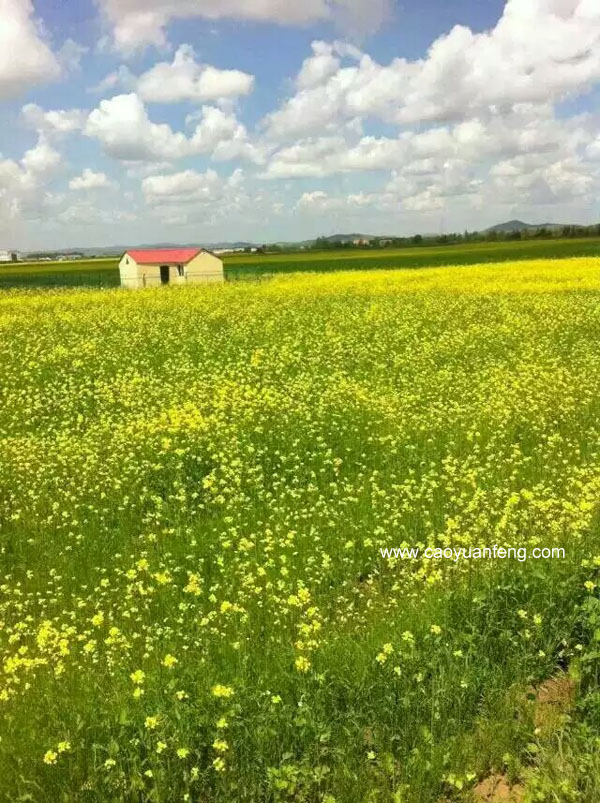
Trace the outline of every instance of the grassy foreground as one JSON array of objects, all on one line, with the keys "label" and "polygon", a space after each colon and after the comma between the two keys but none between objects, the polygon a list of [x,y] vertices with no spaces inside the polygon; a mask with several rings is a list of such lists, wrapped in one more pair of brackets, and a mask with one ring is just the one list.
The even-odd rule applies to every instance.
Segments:
[{"label": "grassy foreground", "polygon": [[117,287],[120,283],[118,265],[119,259],[110,258],[81,259],[69,261],[54,261],[11,263],[0,265],[0,289],[39,287]]},{"label": "grassy foreground", "polygon": [[[17,291],[0,294],[2,403],[0,414],[0,797],[4,801],[179,801],[333,803],[420,803],[469,799],[478,783],[494,771],[521,785],[527,800],[594,801],[600,798],[598,652],[600,613],[598,600],[600,459],[600,272],[597,259],[575,259],[407,272],[359,272],[281,277],[268,282],[139,291]],[[570,719],[548,731],[536,724],[527,691],[563,671],[575,679],[579,701]],[[476,547],[498,544],[528,549],[529,560],[386,559],[379,550],[388,547]],[[533,548],[561,547],[565,559],[534,559]]]},{"label": "grassy foreground", "polygon": [[329,251],[309,251],[281,254],[232,255],[225,260],[227,276],[231,279],[242,279],[247,277],[304,271],[335,271],[343,269],[399,269],[464,265],[531,259],[551,259],[581,256],[600,256],[600,240],[587,238],[579,239],[562,239],[467,243],[449,245],[423,246],[394,249],[344,249]]},{"label": "grassy foreground", "polygon": [[[473,264],[532,259],[549,259],[590,256],[600,256],[600,241],[588,238],[578,239],[527,240],[523,241],[475,243],[435,246],[425,246],[396,249],[346,249],[322,251],[307,251],[277,254],[239,254],[225,257],[225,276],[230,282],[296,272],[329,272],[347,270],[411,269],[425,267]],[[64,262],[37,262],[0,265],[0,290],[15,287],[115,287],[120,284],[117,258],[102,258]]]}]

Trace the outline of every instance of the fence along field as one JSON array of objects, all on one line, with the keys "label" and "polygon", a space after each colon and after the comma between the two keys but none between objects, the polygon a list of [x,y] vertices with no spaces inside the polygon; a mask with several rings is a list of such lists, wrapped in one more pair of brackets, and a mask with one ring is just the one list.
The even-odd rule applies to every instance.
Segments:
[{"label": "fence along field", "polygon": [[[495,243],[483,243],[374,250],[345,250],[321,252],[299,252],[283,254],[249,255],[237,255],[225,258],[225,275],[229,281],[249,279],[285,273],[351,270],[431,267],[449,265],[462,265],[523,259],[562,258],[581,256],[596,256],[600,254],[600,240],[588,239],[571,239],[535,240]],[[0,267],[0,289],[12,287],[61,286],[115,287],[119,285],[118,258],[48,263],[27,263]]]},{"label": "fence along field", "polygon": [[[0,410],[0,797],[3,801],[213,801],[217,803],[425,803],[462,800],[497,775],[533,800],[600,800],[598,694],[600,427],[600,275],[597,258],[424,270],[309,274],[169,292],[51,291],[0,294],[2,403]],[[397,561],[382,558],[380,549],[403,546],[476,548],[494,545],[565,548],[565,560]],[[581,704],[570,716],[540,723],[536,701],[547,680],[565,682],[577,686]]]}]

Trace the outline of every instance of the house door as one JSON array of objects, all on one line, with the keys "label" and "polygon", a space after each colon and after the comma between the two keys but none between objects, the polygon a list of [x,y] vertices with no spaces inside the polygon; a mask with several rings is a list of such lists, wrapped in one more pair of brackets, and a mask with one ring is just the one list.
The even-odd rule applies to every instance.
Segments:
[{"label": "house door", "polygon": [[169,282],[169,266],[160,266],[160,274],[161,284],[168,284]]}]

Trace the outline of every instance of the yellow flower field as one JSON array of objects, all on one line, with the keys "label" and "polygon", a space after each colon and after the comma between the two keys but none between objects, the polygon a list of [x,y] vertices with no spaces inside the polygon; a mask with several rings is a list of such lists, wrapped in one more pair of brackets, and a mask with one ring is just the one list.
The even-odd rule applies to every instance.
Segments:
[{"label": "yellow flower field", "polygon": [[[0,293],[0,801],[284,801],[342,803],[456,800],[492,771],[510,771],[537,794],[545,782],[539,757],[545,748],[534,726],[508,710],[510,693],[569,668],[590,684],[597,611],[600,475],[600,258],[416,270],[293,275],[262,282],[201,288]],[[472,549],[495,545],[527,549],[563,547],[565,558],[514,560],[427,559],[426,548]],[[599,787],[577,788],[577,780],[563,800],[594,800]],[[381,549],[420,548],[416,560],[383,557]]]}]

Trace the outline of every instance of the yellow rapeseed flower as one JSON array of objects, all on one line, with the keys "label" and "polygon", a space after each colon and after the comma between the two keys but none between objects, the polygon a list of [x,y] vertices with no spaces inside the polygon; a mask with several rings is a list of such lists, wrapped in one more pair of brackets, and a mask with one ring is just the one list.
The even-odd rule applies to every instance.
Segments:
[{"label": "yellow rapeseed flower", "polygon": [[296,658],[295,663],[296,670],[302,673],[306,673],[310,669],[311,663],[309,659],[301,655]]},{"label": "yellow rapeseed flower", "polygon": [[217,698],[230,698],[234,693],[234,689],[230,686],[219,684],[217,684],[212,687],[212,695]]}]

